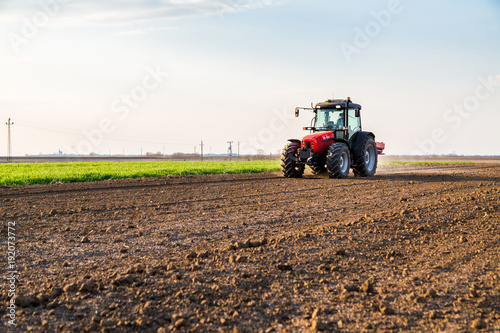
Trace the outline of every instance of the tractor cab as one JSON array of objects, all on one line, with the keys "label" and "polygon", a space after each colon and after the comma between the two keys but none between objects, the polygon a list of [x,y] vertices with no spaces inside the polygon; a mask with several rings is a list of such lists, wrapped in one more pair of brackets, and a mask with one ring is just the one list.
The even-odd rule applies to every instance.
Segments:
[{"label": "tractor cab", "polygon": [[335,137],[349,140],[356,132],[361,131],[361,120],[360,115],[361,105],[352,103],[349,98],[346,100],[328,100],[325,102],[316,104],[316,106],[312,109],[315,114],[313,121],[315,127],[307,128],[314,132],[321,131],[331,131],[335,133]]}]

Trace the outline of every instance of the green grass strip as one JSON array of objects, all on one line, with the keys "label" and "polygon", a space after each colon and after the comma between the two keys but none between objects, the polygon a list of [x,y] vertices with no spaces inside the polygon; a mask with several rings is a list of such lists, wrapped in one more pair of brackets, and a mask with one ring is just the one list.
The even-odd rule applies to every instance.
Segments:
[{"label": "green grass strip", "polygon": [[236,174],[249,173],[272,172],[280,170],[280,161],[205,161],[201,162],[183,161],[133,162],[87,162],[65,163],[16,163],[0,164],[0,185],[52,184],[57,183],[82,182],[98,181],[114,179],[153,177],[160,177],[170,175],[193,175],[216,174]]},{"label": "green grass strip", "polygon": [[381,165],[386,165],[384,166],[393,165],[436,165],[457,164],[472,164],[476,162],[464,161],[385,161],[378,164]]}]

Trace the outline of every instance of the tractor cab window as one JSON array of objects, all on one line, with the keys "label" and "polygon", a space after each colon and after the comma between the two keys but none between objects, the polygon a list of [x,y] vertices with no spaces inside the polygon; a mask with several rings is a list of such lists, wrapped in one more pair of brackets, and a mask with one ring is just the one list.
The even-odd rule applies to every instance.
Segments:
[{"label": "tractor cab window", "polygon": [[348,112],[348,127],[349,137],[350,137],[355,133],[361,130],[361,125],[360,118],[355,116],[355,109],[349,109]]},{"label": "tractor cab window", "polygon": [[329,130],[342,129],[344,126],[344,111],[340,109],[322,109],[317,111],[315,126],[316,130]]}]

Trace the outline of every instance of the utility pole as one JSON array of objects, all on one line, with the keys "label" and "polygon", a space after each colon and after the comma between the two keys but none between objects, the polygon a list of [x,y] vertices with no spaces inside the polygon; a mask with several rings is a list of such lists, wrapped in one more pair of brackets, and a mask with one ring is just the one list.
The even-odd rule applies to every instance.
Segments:
[{"label": "utility pole", "polygon": [[231,162],[232,156],[232,145],[233,141],[229,141],[227,142],[229,145],[229,159]]},{"label": "utility pole", "polygon": [[11,125],[15,124],[13,122],[12,123],[10,118],[9,118],[7,123],[6,124],[8,127],[8,138],[7,157],[7,163],[11,163],[12,161],[12,154],[11,135]]},{"label": "utility pole", "polygon": [[238,141],[238,159],[240,156],[240,141]]},{"label": "utility pole", "polygon": [[204,144],[202,140],[200,145],[201,147],[201,161],[203,161],[203,150]]}]

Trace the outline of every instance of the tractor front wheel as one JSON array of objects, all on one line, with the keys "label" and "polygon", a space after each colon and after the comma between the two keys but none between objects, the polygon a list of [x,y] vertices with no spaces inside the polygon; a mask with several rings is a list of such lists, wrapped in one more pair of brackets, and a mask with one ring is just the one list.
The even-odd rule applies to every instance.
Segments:
[{"label": "tractor front wheel", "polygon": [[348,177],[349,172],[350,168],[350,152],[348,146],[344,143],[338,142],[330,146],[327,157],[327,169],[329,177],[332,178],[344,179]]},{"label": "tractor front wheel", "polygon": [[363,143],[362,150],[362,155],[354,157],[355,163],[354,172],[356,176],[365,177],[371,177],[375,174],[377,167],[378,159],[375,141],[372,136],[367,136]]},{"label": "tractor front wheel", "polygon": [[304,172],[305,166],[304,164],[297,163],[297,152],[300,147],[300,143],[296,142],[289,142],[284,148],[282,152],[281,159],[281,166],[284,177],[289,178],[301,178]]}]

